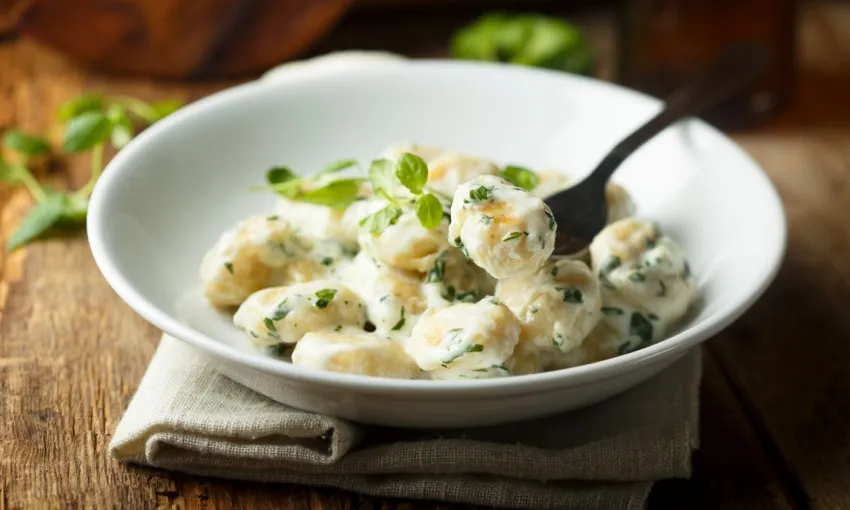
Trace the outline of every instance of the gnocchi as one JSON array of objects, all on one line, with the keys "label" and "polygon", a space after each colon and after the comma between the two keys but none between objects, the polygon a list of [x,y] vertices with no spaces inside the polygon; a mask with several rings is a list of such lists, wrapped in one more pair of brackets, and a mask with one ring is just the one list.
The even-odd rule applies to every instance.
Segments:
[{"label": "gnocchi", "polygon": [[686,314],[697,292],[683,248],[655,224],[633,217],[636,208],[627,190],[613,182],[607,186],[608,224],[581,257],[553,257],[557,221],[542,199],[570,186],[574,181],[559,172],[537,172],[427,145],[399,144],[382,151],[363,177],[349,175],[354,161],[342,160],[312,177],[292,177],[270,216],[251,216],[221,235],[201,261],[200,276],[205,297],[214,307],[235,309],[233,323],[258,350],[305,368],[375,377],[442,380],[494,379],[568,368],[627,354],[663,339]]}]

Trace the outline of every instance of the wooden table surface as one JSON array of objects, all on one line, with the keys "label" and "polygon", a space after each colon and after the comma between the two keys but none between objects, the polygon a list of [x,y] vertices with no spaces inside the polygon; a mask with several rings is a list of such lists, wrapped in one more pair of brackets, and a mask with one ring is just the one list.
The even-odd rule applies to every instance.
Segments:
[{"label": "wooden table surface", "polygon": [[[701,449],[695,454],[693,479],[660,482],[651,494],[649,508],[766,508],[829,509],[850,508],[850,287],[850,55],[850,3],[808,4],[801,18],[799,85],[795,105],[769,126],[733,137],[766,169],[778,187],[786,207],[790,233],[787,258],[776,281],[760,301],[735,324],[707,343],[701,419]],[[106,446],[152,355],[159,333],[134,313],[112,292],[97,270],[83,235],[44,241],[12,254],[0,252],[0,510],[43,507],[368,509],[375,508],[432,508],[436,504],[375,499],[329,489],[223,481],[119,465],[107,456]],[[101,76],[86,71],[26,41],[0,42],[0,131],[14,124],[33,131],[44,131],[59,102],[86,89],[137,95],[149,99],[177,96],[190,100],[224,87],[230,83],[180,84]],[[386,48],[414,55],[440,55],[450,30],[468,19],[433,14],[423,24],[409,16],[400,18],[352,17],[342,24],[319,50],[353,47]],[[0,235],[4,244],[31,202],[23,190],[10,191],[0,185]],[[582,17],[601,60],[610,64],[612,45],[605,17]],[[47,176],[58,185],[79,186],[87,179],[87,161],[80,158]]]}]

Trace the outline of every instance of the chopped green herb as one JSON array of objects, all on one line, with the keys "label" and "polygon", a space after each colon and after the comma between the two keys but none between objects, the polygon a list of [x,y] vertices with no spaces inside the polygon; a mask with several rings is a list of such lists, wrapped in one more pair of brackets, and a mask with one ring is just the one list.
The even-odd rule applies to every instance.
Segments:
[{"label": "chopped green herb", "polygon": [[655,321],[659,320],[659,317],[656,315],[652,313],[648,314],[648,316],[649,320],[655,320]]},{"label": "chopped green herb", "polygon": [[493,220],[493,216],[487,215],[488,214],[484,214],[480,216],[480,221],[482,224],[489,225],[491,224]]},{"label": "chopped green herb", "polygon": [[329,266],[333,264],[334,260],[332,257],[323,257],[320,262],[322,266]]},{"label": "chopped green herb", "polygon": [[684,263],[684,267],[682,275],[683,278],[689,278],[691,274],[691,270],[689,265],[687,261],[685,262]]},{"label": "chopped green herb", "polygon": [[510,374],[511,372],[510,368],[507,367],[504,363],[500,365],[495,365],[490,368],[492,368],[502,370]]},{"label": "chopped green herb", "polygon": [[558,290],[563,290],[563,301],[576,304],[583,304],[583,296],[582,291],[575,287],[559,288]]},{"label": "chopped green herb", "polygon": [[658,297],[662,297],[666,296],[667,292],[667,288],[664,282],[665,281],[659,280],[660,289],[658,294],[657,295]]},{"label": "chopped green herb", "polygon": [[465,257],[469,258],[469,255],[461,239],[461,237],[457,236],[454,241],[454,245],[462,252]]},{"label": "chopped green herb", "polygon": [[533,190],[538,185],[538,176],[532,171],[523,167],[515,165],[507,165],[498,175],[504,179],[527,191]]},{"label": "chopped green herb", "polygon": [[272,321],[277,321],[282,319],[286,317],[290,310],[284,306],[289,298],[285,298],[282,302],[277,305],[274,313],[271,317]]},{"label": "chopped green herb", "polygon": [[340,331],[344,328],[343,327],[340,323],[340,325],[337,325],[334,329],[335,332],[339,332]]},{"label": "chopped green herb", "polygon": [[479,344],[472,344],[467,347],[467,348],[465,352],[470,353],[478,352],[482,352],[484,348],[483,345]]},{"label": "chopped green herb", "polygon": [[617,307],[603,306],[601,308],[602,313],[606,315],[614,315],[619,316],[624,315],[624,311],[620,308]]},{"label": "chopped green herb", "polygon": [[549,229],[553,231],[557,228],[557,224],[555,220],[554,216],[551,212],[547,206],[544,211],[549,220]]},{"label": "chopped green herb", "polygon": [[405,314],[405,309],[402,305],[400,316],[401,314],[400,320],[390,329],[393,331],[397,331],[401,330],[404,326],[406,321]]},{"label": "chopped green herb", "polygon": [[609,273],[621,265],[622,263],[620,258],[616,256],[612,256],[607,259],[605,264],[602,269],[602,273],[605,274]]},{"label": "chopped green herb", "polygon": [[456,290],[454,286],[450,285],[448,285],[446,289],[446,293],[442,294],[442,297],[448,301],[454,301],[456,293]]},{"label": "chopped green herb", "polygon": [[648,345],[652,342],[653,330],[654,329],[652,323],[645,317],[641,314],[634,311],[631,316],[629,333],[631,335],[639,337],[642,345]]},{"label": "chopped green herb", "polygon": [[620,344],[617,351],[617,355],[622,355],[627,353],[631,351],[630,350],[631,345],[629,342],[625,342],[621,344]]},{"label": "chopped green herb", "polygon": [[513,240],[523,236],[527,237],[529,235],[528,232],[522,232],[517,231],[507,234],[502,240],[502,242],[505,242]]},{"label": "chopped green herb", "polygon": [[449,252],[444,251],[436,258],[434,266],[429,272],[427,276],[427,283],[433,283],[443,281],[446,262],[446,258]]},{"label": "chopped green herb", "polygon": [[558,273],[558,267],[554,265],[553,265],[550,272],[553,277],[557,277]]},{"label": "chopped green herb", "polygon": [[491,199],[492,190],[484,186],[480,186],[470,191],[469,196],[470,200],[475,201],[485,201]]},{"label": "chopped green herb", "polygon": [[259,335],[255,332],[252,330],[248,332],[250,333],[250,335],[254,338],[259,338]]},{"label": "chopped green herb", "polygon": [[530,313],[533,314],[535,314],[539,312],[539,308],[535,306],[532,306],[530,309]]},{"label": "chopped green herb", "polygon": [[277,330],[275,325],[272,319],[268,317],[267,317],[263,319],[264,324],[269,332],[276,332]]},{"label": "chopped green herb", "polygon": [[469,291],[471,292],[462,293],[457,295],[455,300],[462,302],[472,303],[476,302],[480,299],[480,295],[475,291]]},{"label": "chopped green herb", "polygon": [[637,282],[642,282],[646,281],[646,275],[643,273],[639,271],[635,271],[629,275],[629,279],[632,281]]},{"label": "chopped green herb", "polygon": [[230,262],[226,262],[223,264],[230,274],[234,274],[233,264]]},{"label": "chopped green herb", "polygon": [[275,221],[279,219],[279,216],[277,215],[272,215],[265,218],[269,221]]},{"label": "chopped green herb", "polygon": [[278,343],[266,347],[266,353],[271,356],[276,357],[281,357],[290,356],[294,348],[294,345],[287,344],[283,343]]},{"label": "chopped green herb", "polygon": [[649,239],[648,239],[646,243],[646,247],[650,250],[655,248],[657,244],[657,239],[651,238]]},{"label": "chopped green herb", "polygon": [[337,292],[337,289],[331,289],[327,288],[319,290],[315,295],[318,298],[315,304],[316,308],[325,309],[332,300]]}]

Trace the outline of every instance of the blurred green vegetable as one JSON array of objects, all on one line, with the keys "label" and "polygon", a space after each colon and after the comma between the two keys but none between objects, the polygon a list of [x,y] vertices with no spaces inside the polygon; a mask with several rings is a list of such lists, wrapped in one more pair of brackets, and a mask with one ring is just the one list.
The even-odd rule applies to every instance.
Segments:
[{"label": "blurred green vegetable", "polygon": [[[90,93],[71,99],[62,105],[56,116],[65,124],[61,148],[64,153],[90,152],[92,169],[89,181],[81,188],[75,191],[65,191],[53,189],[37,180],[29,168],[34,157],[49,155],[51,147],[43,137],[12,128],[3,134],[2,145],[4,153],[16,155],[14,162],[7,161],[0,153],[0,181],[13,186],[21,183],[28,188],[36,202],[8,241],[7,249],[11,251],[44,236],[55,226],[77,227],[84,226],[91,192],[102,171],[104,150],[108,142],[116,149],[120,149],[132,139],[137,129],[156,122],[179,108],[181,103],[172,100],[149,104],[134,98],[110,98]],[[137,119],[135,124],[131,115]]]},{"label": "blurred green vegetable", "polygon": [[533,14],[521,14],[491,13],[483,16],[457,33],[452,41],[451,50],[454,58],[469,60],[496,61],[528,66],[548,68],[580,74],[589,74],[593,68],[593,60],[587,41],[577,27],[561,19]]}]

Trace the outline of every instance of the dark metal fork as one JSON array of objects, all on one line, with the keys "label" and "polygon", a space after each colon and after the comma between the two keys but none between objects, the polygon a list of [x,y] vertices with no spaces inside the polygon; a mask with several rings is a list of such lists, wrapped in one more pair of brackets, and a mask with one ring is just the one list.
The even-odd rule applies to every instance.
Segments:
[{"label": "dark metal fork", "polygon": [[605,190],[608,181],[620,164],[641,146],[668,127],[684,118],[698,115],[723,102],[758,78],[766,66],[769,56],[762,46],[754,44],[740,44],[730,47],[697,78],[675,91],[667,100],[662,111],[616,145],[586,178],[574,186],[548,197],[545,201],[554,214],[558,227],[554,255],[568,255],[582,252],[607,223],[607,209]]}]

